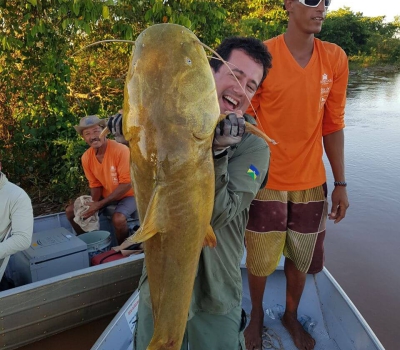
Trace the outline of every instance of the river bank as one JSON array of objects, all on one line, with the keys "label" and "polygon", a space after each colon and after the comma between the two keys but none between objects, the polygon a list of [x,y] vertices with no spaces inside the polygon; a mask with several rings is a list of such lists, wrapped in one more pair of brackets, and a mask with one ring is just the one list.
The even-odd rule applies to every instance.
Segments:
[{"label": "river bank", "polygon": [[400,63],[393,63],[371,62],[366,62],[363,60],[353,60],[349,59],[349,65],[350,75],[355,74],[372,74],[374,73],[379,75],[383,73],[395,73],[400,72]]}]

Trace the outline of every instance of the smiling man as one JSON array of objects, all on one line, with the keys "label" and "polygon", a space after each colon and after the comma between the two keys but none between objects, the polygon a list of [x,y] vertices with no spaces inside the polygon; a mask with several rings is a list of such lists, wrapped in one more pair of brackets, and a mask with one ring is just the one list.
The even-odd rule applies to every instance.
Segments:
[{"label": "smiling man", "polygon": [[[82,163],[85,174],[89,182],[93,202],[87,204],[89,208],[82,217],[87,218],[93,215],[101,209],[111,204],[117,204],[112,217],[112,221],[118,242],[121,243],[128,237],[128,229],[127,220],[136,210],[136,203],[133,192],[131,183],[129,166],[129,150],[126,146],[111,140],[104,138],[100,138],[100,133],[105,126],[107,121],[104,119],[100,119],[95,115],[82,117],[78,126],[74,126],[75,130],[79,133],[90,147],[82,156]],[[67,217],[77,234],[80,234],[84,232],[81,228],[74,220],[74,205],[69,205],[66,210]]]},{"label": "smiling man", "polygon": [[247,251],[247,263],[252,304],[251,321],[245,332],[247,350],[261,349],[261,335],[264,315],[262,305],[263,296],[267,278],[275,269],[283,252],[285,256],[285,273],[287,280],[286,307],[282,322],[290,334],[297,348],[303,350],[312,350],[316,342],[302,327],[297,318],[297,311],[304,287],[307,273],[314,274],[322,270],[324,262],[324,242],[326,222],[328,214],[326,175],[322,158],[324,148],[330,163],[334,178],[334,189],[331,196],[332,204],[329,216],[336,223],[344,218],[349,205],[346,190],[344,162],[344,115],[348,74],[348,62],[345,52],[337,45],[316,39],[313,35],[320,32],[331,0],[285,0],[284,4],[289,16],[289,21],[286,33],[265,42],[273,57],[273,67],[252,101],[258,116],[258,123],[279,143],[273,148],[267,186],[261,190],[252,204],[246,233]]}]

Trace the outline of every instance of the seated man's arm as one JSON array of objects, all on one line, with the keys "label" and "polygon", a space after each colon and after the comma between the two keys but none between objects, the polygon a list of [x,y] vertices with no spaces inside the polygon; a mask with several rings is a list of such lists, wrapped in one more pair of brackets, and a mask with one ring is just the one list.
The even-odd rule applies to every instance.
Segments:
[{"label": "seated man's arm", "polygon": [[254,136],[250,136],[235,152],[232,158],[228,160],[228,155],[214,161],[216,186],[214,207],[211,224],[214,229],[219,229],[233,221],[244,210],[249,207],[260,188],[266,176],[268,170],[270,153],[269,148],[263,140]]},{"label": "seated man's arm", "polygon": [[95,202],[100,201],[102,195],[103,189],[103,187],[93,187],[95,188],[90,188],[92,200]]},{"label": "seated man's arm", "polygon": [[33,212],[30,198],[22,189],[21,191],[12,202],[10,215],[11,219],[11,237],[0,243],[0,260],[19,251],[28,249],[31,243],[33,230]]},{"label": "seated man's arm", "polygon": [[98,202],[101,208],[108,205],[108,204],[121,198],[125,193],[129,191],[132,187],[131,183],[120,183],[116,188],[110,195],[105,198],[104,198]]},{"label": "seated man's arm", "polygon": [[[100,199],[102,191],[102,187],[91,188],[91,192],[92,198],[95,201],[87,203],[89,209],[84,213],[83,218],[87,218],[95,214],[99,210],[112,202],[120,199],[122,195],[129,191],[132,187],[131,183],[120,183],[110,195],[100,200],[95,200],[96,197]],[[100,195],[97,194],[100,192]]]}]

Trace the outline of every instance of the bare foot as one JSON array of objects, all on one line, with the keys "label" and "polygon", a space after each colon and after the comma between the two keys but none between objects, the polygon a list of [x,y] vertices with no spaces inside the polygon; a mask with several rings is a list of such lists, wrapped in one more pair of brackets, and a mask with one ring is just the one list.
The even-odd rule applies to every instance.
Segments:
[{"label": "bare foot", "polygon": [[245,330],[244,333],[245,340],[246,350],[262,350],[262,335],[263,327],[264,313],[262,307],[260,310],[254,309],[251,312],[250,320],[249,324]]},{"label": "bare foot", "polygon": [[286,313],[286,311],[281,321],[283,325],[287,330],[291,336],[294,343],[299,350],[310,350],[314,349],[315,345],[315,341],[310,334],[305,331],[300,323],[297,319],[296,314]]}]

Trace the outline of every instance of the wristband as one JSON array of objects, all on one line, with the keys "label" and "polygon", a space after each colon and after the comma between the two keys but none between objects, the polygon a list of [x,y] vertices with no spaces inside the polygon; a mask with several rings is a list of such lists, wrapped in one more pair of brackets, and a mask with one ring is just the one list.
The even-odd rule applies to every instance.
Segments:
[{"label": "wristband", "polygon": [[334,184],[335,188],[337,186],[341,186],[346,187],[347,185],[348,184],[344,181],[335,181]]}]

